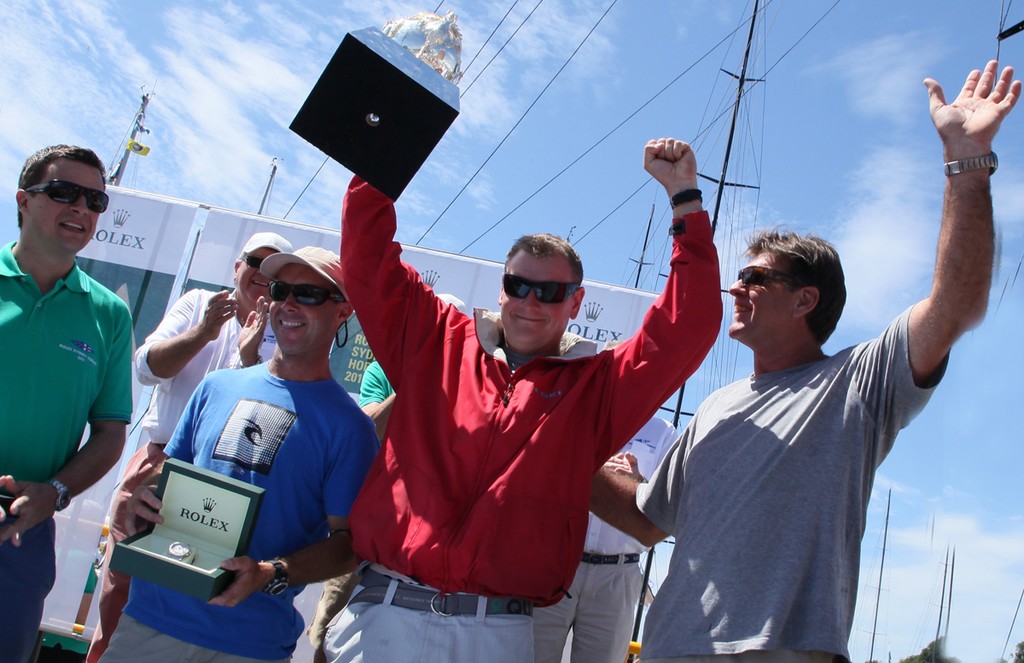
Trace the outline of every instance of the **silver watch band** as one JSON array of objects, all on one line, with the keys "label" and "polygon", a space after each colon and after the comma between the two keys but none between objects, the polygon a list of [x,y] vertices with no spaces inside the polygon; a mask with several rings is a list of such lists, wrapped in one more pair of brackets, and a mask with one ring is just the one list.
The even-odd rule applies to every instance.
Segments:
[{"label": "silver watch band", "polygon": [[989,168],[991,175],[995,172],[998,166],[998,160],[995,152],[988,153],[990,154],[944,163],[945,173],[947,177],[983,168]]}]

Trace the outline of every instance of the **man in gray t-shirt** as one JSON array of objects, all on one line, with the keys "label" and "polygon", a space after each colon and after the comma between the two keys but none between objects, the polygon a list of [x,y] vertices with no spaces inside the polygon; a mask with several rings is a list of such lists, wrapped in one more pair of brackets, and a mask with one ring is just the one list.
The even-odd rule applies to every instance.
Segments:
[{"label": "man in gray t-shirt", "polygon": [[640,484],[637,474],[601,470],[595,478],[591,507],[598,516],[650,545],[672,533],[676,540],[670,569],[648,614],[643,641],[644,662],[705,660],[826,662],[849,659],[848,642],[856,599],[860,545],[875,470],[892,448],[896,435],[923,408],[942,375],[953,342],[984,317],[992,273],[994,234],[989,179],[996,166],[990,144],[1022,92],[1009,66],[999,75],[994,60],[982,72],[972,71],[957,98],[949,105],[936,81],[926,78],[932,119],[943,142],[947,178],[934,281],[929,295],[895,320],[878,338],[826,357],[821,348],[839,321],[846,297],[842,268],[834,247],[819,238],[775,231],[758,233],[747,250],[750,261],[729,290],[735,301],[729,334],[754,352],[754,374],[712,394],[699,408],[679,441],[647,483]]}]

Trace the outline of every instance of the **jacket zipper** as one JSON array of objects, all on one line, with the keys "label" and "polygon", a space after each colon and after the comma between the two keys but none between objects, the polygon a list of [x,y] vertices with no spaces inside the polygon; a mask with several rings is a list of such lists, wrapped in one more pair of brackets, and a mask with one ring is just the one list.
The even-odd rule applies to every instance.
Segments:
[{"label": "jacket zipper", "polygon": [[[462,530],[464,524],[481,493],[481,486],[484,476],[484,470],[487,466],[490,452],[493,448],[493,442],[497,425],[492,425],[487,449],[481,460],[481,465],[472,494],[474,498],[470,501],[452,530],[444,549],[444,566],[445,584],[449,585],[450,576],[449,571],[450,565],[449,552],[451,548],[451,543]],[[512,375],[501,398],[503,405],[507,407],[515,385],[515,379]]]}]

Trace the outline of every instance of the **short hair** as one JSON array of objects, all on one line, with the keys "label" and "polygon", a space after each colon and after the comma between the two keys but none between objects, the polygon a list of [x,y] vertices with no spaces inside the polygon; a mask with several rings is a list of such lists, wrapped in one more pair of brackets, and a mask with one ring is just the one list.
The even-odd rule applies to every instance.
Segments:
[{"label": "short hair", "polygon": [[578,253],[566,239],[546,233],[539,233],[521,236],[511,247],[506,257],[506,267],[511,259],[520,252],[525,252],[535,257],[544,258],[555,256],[564,258],[568,263],[573,274],[575,283],[583,283],[583,265]]},{"label": "short hair", "polygon": [[745,254],[753,258],[766,255],[784,264],[779,266],[804,285],[818,288],[820,300],[807,317],[808,327],[819,343],[824,344],[834,331],[842,314],[846,300],[845,276],[838,253],[832,244],[814,235],[803,235],[777,229],[758,231],[751,240]]},{"label": "short hair", "polygon": [[[47,147],[39,150],[27,158],[20,175],[18,189],[24,189],[39,184],[45,170],[52,163],[60,159],[79,162],[95,168],[99,171],[102,180],[106,180],[106,173],[104,165],[100,158],[91,149],[60,144]],[[18,227],[22,226],[22,219],[20,209],[18,215]]]}]

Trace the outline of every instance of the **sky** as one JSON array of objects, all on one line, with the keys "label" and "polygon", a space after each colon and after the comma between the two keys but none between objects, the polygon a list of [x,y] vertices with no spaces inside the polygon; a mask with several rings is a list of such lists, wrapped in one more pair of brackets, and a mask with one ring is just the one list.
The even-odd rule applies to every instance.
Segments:
[{"label": "sky", "polygon": [[[692,142],[702,174],[720,178],[729,130],[740,70],[753,2],[735,0],[535,0],[494,2],[445,0],[439,11],[456,13],[463,37],[460,115],[397,203],[401,242],[498,261],[519,234],[546,231],[570,237],[583,257],[588,279],[660,290],[667,246],[667,199],[641,168],[645,141],[668,135]],[[0,219],[0,243],[17,239],[14,196],[23,159],[41,146],[62,142],[90,146],[110,165],[121,153],[142,93],[152,93],[141,141],[151,154],[130,159],[122,186],[232,209],[257,211],[276,158],[278,165],[266,214],[336,228],[349,173],[287,128],[345,33],[438,7],[398,1],[137,2],[0,0]],[[969,70],[996,56],[1001,1],[764,0],[757,21],[726,179],[746,187],[727,187],[718,206],[717,240],[725,287],[734,279],[744,241],[755,228],[778,226],[819,235],[835,243],[843,259],[850,293],[845,315],[825,348],[829,353],[877,335],[889,321],[929,292],[944,183],[941,146],[928,115],[923,78],[933,76],[953,99]],[[1001,164],[992,184],[998,239],[998,261],[987,320],[957,343],[942,384],[923,413],[903,433],[877,475],[863,546],[860,598],[850,643],[854,661],[867,660],[877,597],[879,607],[873,657],[896,660],[917,653],[935,637],[946,551],[956,549],[948,652],[964,661],[994,661],[1024,638],[1024,618],[1009,630],[1024,584],[1024,520],[1019,477],[1024,455],[1015,414],[1021,406],[1018,377],[1024,365],[1017,351],[1024,306],[1024,107],[1006,120],[994,146]],[[683,409],[690,412],[711,390],[751,372],[750,352],[723,337],[687,388]],[[1001,60],[1024,68],[1024,33],[1001,42]],[[892,498],[881,592],[877,592],[887,492]],[[1024,5],[1009,3],[1007,25],[1024,19]],[[705,204],[714,210],[716,185],[705,180]],[[640,277],[636,273],[650,218],[652,227]]]}]

